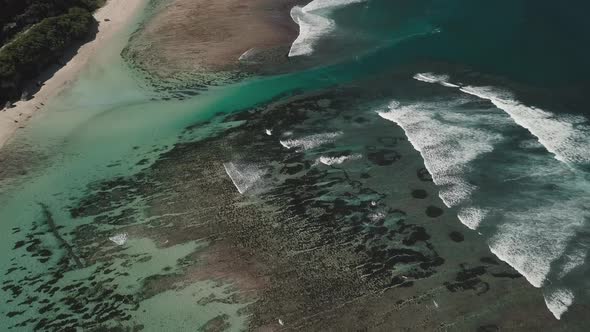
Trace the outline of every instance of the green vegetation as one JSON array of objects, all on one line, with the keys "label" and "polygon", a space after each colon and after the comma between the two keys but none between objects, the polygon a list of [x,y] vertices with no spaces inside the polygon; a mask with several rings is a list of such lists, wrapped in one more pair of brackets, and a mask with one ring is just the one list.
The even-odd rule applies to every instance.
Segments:
[{"label": "green vegetation", "polygon": [[19,98],[25,85],[58,60],[68,49],[89,36],[95,29],[97,23],[91,14],[98,6],[102,4],[104,0],[0,0],[0,48],[0,92],[0,108],[5,101]]},{"label": "green vegetation", "polygon": [[6,42],[16,34],[25,30],[32,25],[41,22],[44,18],[53,17],[65,14],[72,8],[76,7],[84,9],[91,12],[103,4],[104,0],[0,0],[0,8],[3,8],[0,12],[0,45]]}]

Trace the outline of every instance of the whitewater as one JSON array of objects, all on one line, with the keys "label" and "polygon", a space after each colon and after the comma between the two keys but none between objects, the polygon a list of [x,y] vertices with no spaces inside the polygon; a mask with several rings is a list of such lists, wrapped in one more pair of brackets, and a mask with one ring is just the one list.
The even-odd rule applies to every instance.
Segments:
[{"label": "whitewater", "polygon": [[295,23],[299,26],[299,32],[298,36],[291,46],[288,56],[291,57],[309,55],[313,53],[314,47],[322,37],[334,31],[336,27],[336,22],[328,17],[330,11],[345,6],[366,1],[367,0],[315,0],[303,7],[297,6],[293,7],[290,12],[291,17]]},{"label": "whitewater", "polygon": [[[495,255],[515,268],[535,287],[543,287],[547,307],[558,319],[574,301],[575,291],[563,280],[585,261],[587,248],[570,249],[584,232],[585,221],[589,218],[590,206],[584,198],[590,194],[590,187],[585,172],[575,166],[585,165],[590,159],[590,145],[587,119],[580,116],[556,114],[531,106],[524,105],[515,99],[513,94],[494,87],[480,87],[451,82],[448,75],[421,73],[415,75],[413,79],[430,84],[437,84],[455,91],[448,97],[417,101],[394,100],[384,109],[376,110],[382,118],[396,123],[403,129],[412,145],[422,155],[425,165],[439,189],[439,195],[446,206],[456,209],[459,220],[468,227],[483,234]],[[489,105],[476,103],[477,99],[488,101]],[[539,144],[532,144],[528,135],[534,137]]]}]

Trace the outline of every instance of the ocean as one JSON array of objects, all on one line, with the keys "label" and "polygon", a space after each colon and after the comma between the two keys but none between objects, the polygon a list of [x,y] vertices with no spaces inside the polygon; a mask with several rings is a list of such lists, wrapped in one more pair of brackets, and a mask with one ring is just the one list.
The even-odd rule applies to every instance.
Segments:
[{"label": "ocean", "polygon": [[459,0],[315,0],[290,12],[301,31],[288,52],[288,60],[279,71],[197,90],[192,97],[163,98],[120,56],[134,30],[141,28],[142,16],[105,49],[67,92],[59,96],[3,150],[0,178],[0,228],[2,236],[2,330],[127,329],[153,331],[279,329],[460,330],[585,330],[589,298],[590,124],[585,98],[590,86],[590,22],[583,16],[590,5],[579,0],[562,3],[521,0],[487,2]]}]

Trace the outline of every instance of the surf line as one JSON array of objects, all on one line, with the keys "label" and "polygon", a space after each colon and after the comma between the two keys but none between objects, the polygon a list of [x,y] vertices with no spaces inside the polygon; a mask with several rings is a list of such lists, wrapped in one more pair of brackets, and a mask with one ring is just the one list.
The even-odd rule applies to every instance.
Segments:
[{"label": "surf line", "polygon": [[590,133],[586,128],[590,128],[590,122],[582,116],[566,115],[559,115],[531,106],[525,105],[515,99],[512,93],[493,87],[479,87],[450,83],[448,75],[438,75],[431,73],[420,73],[413,76],[416,80],[432,84],[439,84],[446,87],[455,88],[462,92],[490,102],[496,107],[509,115],[516,124],[524,128],[537,138],[539,143],[558,160],[567,164],[590,163]]},{"label": "surf line", "polygon": [[292,57],[312,54],[315,45],[322,36],[331,32],[335,29],[335,21],[325,16],[326,12],[344,6],[351,4],[364,2],[367,0],[314,0],[304,7],[296,6],[291,9],[290,15],[293,20],[299,27],[299,32],[298,36],[291,46],[288,56]]}]

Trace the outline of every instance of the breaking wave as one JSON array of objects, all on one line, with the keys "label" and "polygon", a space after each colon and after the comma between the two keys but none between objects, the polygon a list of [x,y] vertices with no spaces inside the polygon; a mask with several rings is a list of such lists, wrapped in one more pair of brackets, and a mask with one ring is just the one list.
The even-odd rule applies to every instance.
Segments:
[{"label": "breaking wave", "polygon": [[[403,106],[395,101],[388,106],[389,110],[377,113],[385,119],[395,122],[403,129],[414,148],[421,153],[426,167],[432,176],[435,184],[441,187],[439,195],[445,204],[450,207],[456,206],[465,201],[478,187],[466,181],[463,177],[470,163],[481,155],[492,151],[496,142],[502,141],[502,136],[498,134],[485,129],[480,129],[463,126],[468,123],[476,124],[481,121],[476,114],[450,113],[449,109],[457,108],[462,102],[451,102],[446,104],[436,103],[418,103]],[[465,215],[474,214],[466,210]],[[481,115],[487,117],[486,113]]]},{"label": "breaking wave", "polygon": [[[575,236],[578,229],[583,225],[586,213],[575,200],[565,200],[549,206],[544,204],[538,207],[531,207],[517,211],[505,212],[504,218],[508,221],[498,226],[498,230],[489,241],[490,249],[497,257],[511,265],[524,276],[535,287],[543,286],[550,271],[552,263],[559,259],[564,254],[569,243]],[[571,265],[570,269],[576,267]]]},{"label": "breaking wave", "polygon": [[303,7],[297,6],[292,8],[290,14],[292,19],[299,27],[299,32],[298,36],[291,46],[288,56],[290,57],[306,55],[313,53],[314,46],[321,37],[331,32],[335,29],[336,25],[334,21],[325,15],[329,10],[355,3],[363,2],[367,0],[315,0]]},{"label": "breaking wave", "polygon": [[566,289],[558,289],[550,292],[544,295],[545,302],[548,308],[553,314],[557,319],[560,319],[562,314],[566,312],[568,308],[573,302],[574,298],[574,294],[570,290]]},{"label": "breaking wave", "polygon": [[[545,287],[547,308],[559,319],[573,301],[574,295],[569,287],[564,286],[550,292],[546,290],[585,263],[587,247],[574,246],[584,234],[585,223],[590,219],[590,203],[586,202],[590,189],[586,172],[569,166],[590,161],[590,144],[586,119],[574,116],[558,115],[519,103],[510,94],[495,88],[479,88],[451,83],[447,75],[417,74],[414,78],[419,81],[450,87],[465,94],[455,93],[446,98],[405,102],[391,101],[386,109],[376,111],[382,118],[396,123],[403,129],[409,141],[422,156],[425,164],[439,190],[439,196],[448,207],[454,207],[461,222],[471,229],[486,233],[491,251],[499,258],[512,266],[535,287]],[[474,103],[475,98],[489,100],[491,104]]]},{"label": "breaking wave", "polygon": [[287,149],[298,148],[301,150],[306,150],[314,148],[326,143],[334,142],[336,138],[343,134],[340,132],[333,132],[331,133],[326,133],[316,134],[297,139],[280,140],[280,144]]},{"label": "breaking wave", "polygon": [[317,162],[321,163],[328,166],[333,165],[341,164],[346,161],[353,160],[357,160],[363,157],[359,154],[354,154],[352,155],[348,155],[336,157],[330,157],[322,156],[318,158]]},{"label": "breaking wave", "polygon": [[486,87],[464,86],[449,82],[449,77],[445,75],[437,75],[430,73],[415,74],[414,79],[425,82],[440,84],[444,86],[456,88],[463,92],[491,102],[497,107],[510,115],[514,122],[526,129],[537,138],[540,143],[559,160],[568,163],[590,163],[590,122],[582,116],[566,115],[557,115],[533,106],[527,106],[516,100],[512,93],[493,87]]}]

